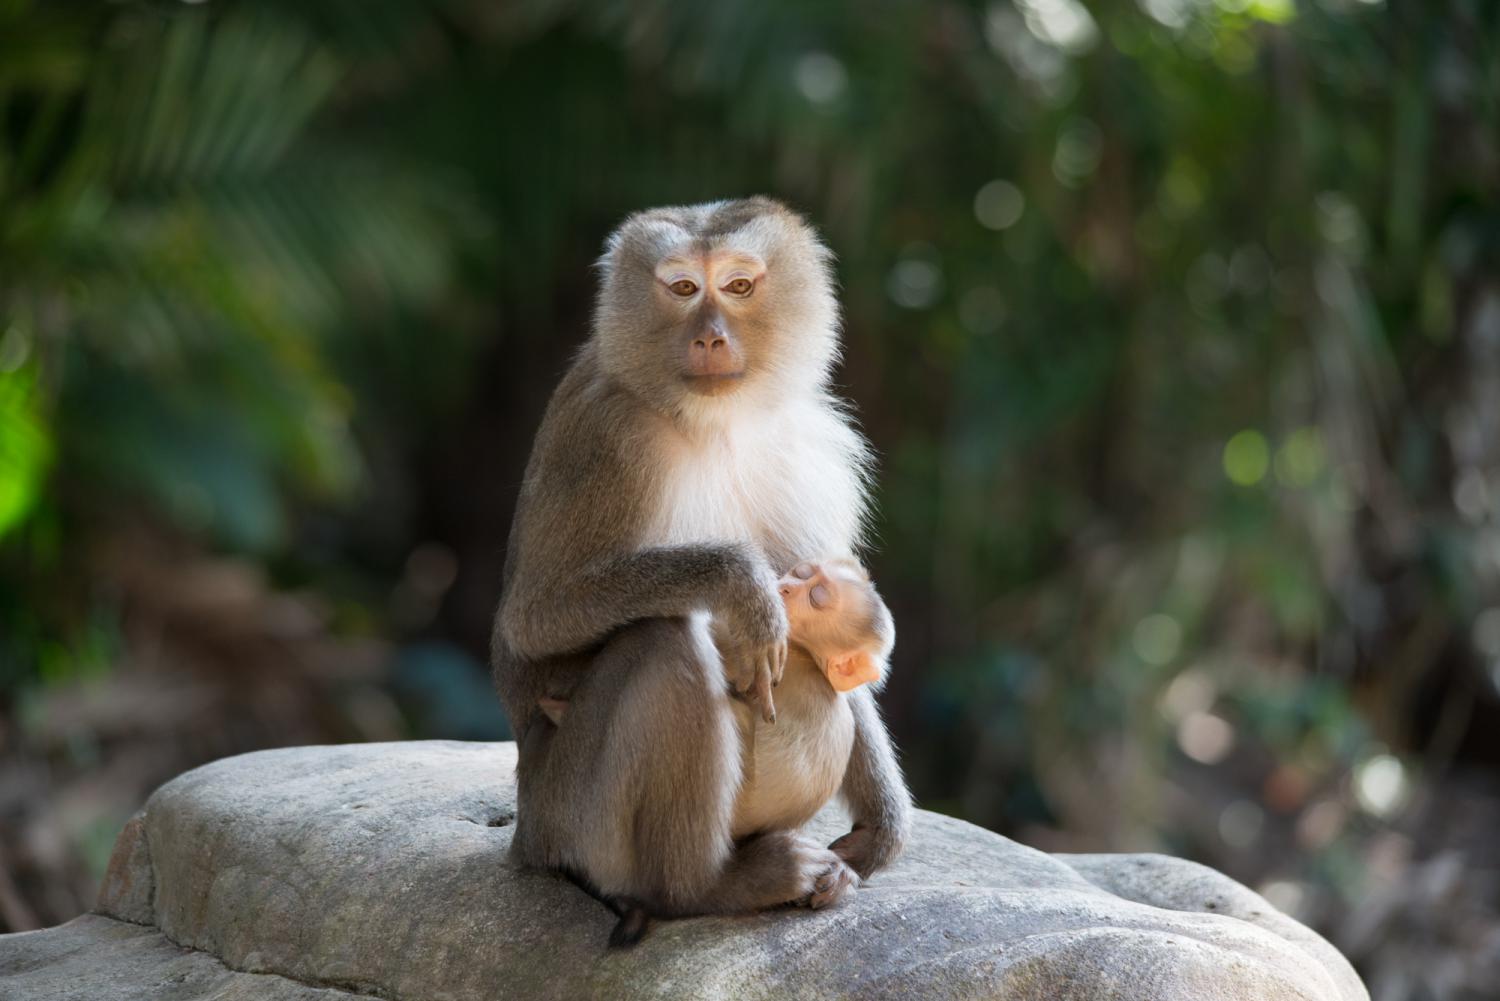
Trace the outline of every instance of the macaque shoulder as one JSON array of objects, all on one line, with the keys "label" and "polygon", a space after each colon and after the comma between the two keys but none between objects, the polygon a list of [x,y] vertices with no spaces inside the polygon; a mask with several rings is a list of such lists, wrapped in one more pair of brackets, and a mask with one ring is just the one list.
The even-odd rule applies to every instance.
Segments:
[{"label": "macaque shoulder", "polygon": [[521,487],[517,517],[518,544],[525,550],[539,544],[555,551],[559,540],[568,539],[567,551],[580,554],[618,548],[635,526],[641,523],[652,492],[655,465],[649,458],[652,437],[642,429],[645,422],[630,400],[598,376],[596,363],[587,353],[577,359],[550,400]]}]

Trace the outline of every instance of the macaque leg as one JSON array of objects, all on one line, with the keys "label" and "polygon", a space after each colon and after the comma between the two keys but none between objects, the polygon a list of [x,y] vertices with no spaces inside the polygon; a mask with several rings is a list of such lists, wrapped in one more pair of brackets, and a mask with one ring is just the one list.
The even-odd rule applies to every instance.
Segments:
[{"label": "macaque leg", "polygon": [[525,863],[571,870],[605,895],[629,899],[662,916],[747,912],[793,901],[818,906],[835,902],[857,880],[835,853],[787,831],[763,834],[735,844],[729,833],[741,766],[741,744],[722,667],[704,619],[648,619],[618,631],[600,652],[568,701],[556,727],[533,727],[522,744],[518,772],[519,799],[515,848]]},{"label": "macaque leg", "polygon": [[840,793],[854,818],[854,828],[829,846],[863,878],[888,865],[900,854],[911,830],[912,818],[911,800],[875,700],[867,687],[849,692],[846,697],[855,719],[855,741]]},{"label": "macaque leg", "polygon": [[563,715],[569,704],[567,700],[548,696],[544,696],[538,700],[538,706],[542,712],[555,726],[560,725]]}]

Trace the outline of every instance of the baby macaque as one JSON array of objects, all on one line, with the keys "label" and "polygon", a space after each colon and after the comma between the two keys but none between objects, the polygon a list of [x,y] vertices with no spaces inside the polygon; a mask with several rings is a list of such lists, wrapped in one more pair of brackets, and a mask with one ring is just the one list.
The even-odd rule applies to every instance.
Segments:
[{"label": "baby macaque", "polygon": [[832,560],[817,564],[802,563],[777,583],[790,623],[789,642],[806,650],[835,690],[842,693],[881,679],[883,659],[888,652],[890,629],[882,620],[887,614],[863,568],[850,560]]},{"label": "baby macaque", "polygon": [[[851,560],[837,559],[816,563],[803,562],[778,581],[778,589],[787,611],[790,629],[789,643],[802,649],[818,667],[836,692],[845,692],[882,679],[882,663],[889,650],[892,630],[884,619],[888,614],[864,568]],[[550,696],[539,699],[538,706],[554,725],[559,724],[567,708],[567,700]]]}]

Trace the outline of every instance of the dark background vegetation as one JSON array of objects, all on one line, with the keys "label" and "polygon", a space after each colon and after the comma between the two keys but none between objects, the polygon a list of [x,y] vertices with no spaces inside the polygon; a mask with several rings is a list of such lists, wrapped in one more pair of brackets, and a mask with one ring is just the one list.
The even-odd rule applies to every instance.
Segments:
[{"label": "dark background vegetation", "polygon": [[839,255],[848,351],[838,379],[882,457],[874,568],[901,635],[885,706],[919,801],[1050,850],[1168,850],[1220,867],[1334,938],[1384,999],[1493,997],[1500,971],[1500,6],[1483,0],[934,0],[714,0],[377,0],[175,3],[0,0],[0,932],[66,920],[88,906],[114,834],[156,783],[221,755],[289,743],[504,734],[483,665],[510,510],[539,409],[588,323],[594,259],[609,228],[628,210],[758,191],[804,209]]}]

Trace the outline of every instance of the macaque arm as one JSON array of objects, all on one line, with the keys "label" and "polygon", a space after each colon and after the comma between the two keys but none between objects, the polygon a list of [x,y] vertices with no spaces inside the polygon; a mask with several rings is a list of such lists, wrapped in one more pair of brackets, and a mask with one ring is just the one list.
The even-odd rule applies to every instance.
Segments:
[{"label": "macaque arm", "polygon": [[853,818],[853,830],[830,845],[862,878],[887,865],[899,855],[909,837],[912,820],[912,802],[871,688],[866,687],[848,692],[847,699],[855,720],[855,740],[840,794]]},{"label": "macaque arm", "polygon": [[769,604],[774,578],[763,557],[749,548],[736,545],[696,545],[649,549],[596,561],[579,571],[538,574],[530,580],[520,573],[509,588],[501,610],[501,627],[504,640],[517,655],[534,660],[593,647],[623,625],[649,618],[683,616],[698,610],[716,611],[728,607],[747,609]]}]

